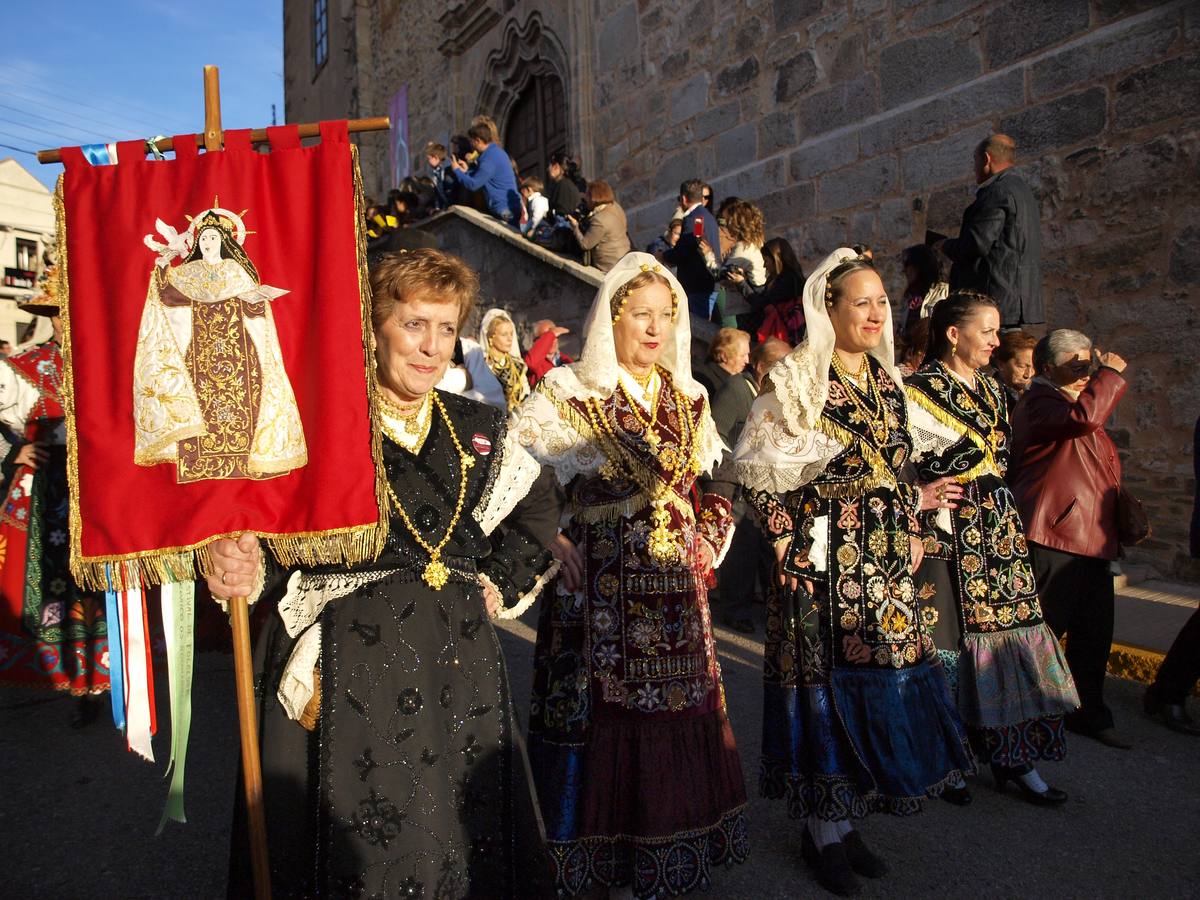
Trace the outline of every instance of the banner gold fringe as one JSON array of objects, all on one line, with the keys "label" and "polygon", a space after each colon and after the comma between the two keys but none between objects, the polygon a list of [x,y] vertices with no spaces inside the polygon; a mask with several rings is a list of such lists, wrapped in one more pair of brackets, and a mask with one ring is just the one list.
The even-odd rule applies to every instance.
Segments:
[{"label": "banner gold fringe", "polygon": [[[58,245],[58,295],[61,301],[63,374],[61,388],[67,435],[67,471],[69,488],[70,570],[78,584],[88,590],[124,590],[156,584],[194,580],[212,572],[211,543],[222,538],[236,538],[243,530],[213,535],[193,545],[98,557],[84,557],[82,550],[82,520],[79,503],[78,441],[70,321],[67,226],[64,199],[64,176],[59,177],[54,195]],[[378,518],[376,522],[317,532],[282,534],[257,533],[283,566],[352,565],[377,558],[384,548],[389,528],[386,474],[383,463],[382,437],[372,321],[372,301],[367,267],[365,221],[365,201],[357,146],[351,145],[355,217],[356,249],[364,359]]]}]

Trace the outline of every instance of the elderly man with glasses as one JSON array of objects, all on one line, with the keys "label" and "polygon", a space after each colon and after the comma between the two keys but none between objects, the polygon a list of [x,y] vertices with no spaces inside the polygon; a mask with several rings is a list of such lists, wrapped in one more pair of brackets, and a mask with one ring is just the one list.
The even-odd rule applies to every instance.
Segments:
[{"label": "elderly man with glasses", "polygon": [[1113,634],[1115,596],[1110,563],[1119,556],[1117,497],[1121,481],[1121,464],[1115,446],[1103,427],[1126,390],[1125,361],[1115,353],[1094,351],[1090,338],[1079,332],[1061,328],[1051,332],[1034,348],[1033,363],[1037,374],[1013,414],[1012,460],[1008,475],[1030,546],[1045,619],[1057,636],[1068,635],[1066,658],[1080,695],[1081,708],[1067,717],[1067,727],[1112,747],[1128,749],[1130,745],[1114,730],[1112,714],[1103,699],[1104,680]]}]

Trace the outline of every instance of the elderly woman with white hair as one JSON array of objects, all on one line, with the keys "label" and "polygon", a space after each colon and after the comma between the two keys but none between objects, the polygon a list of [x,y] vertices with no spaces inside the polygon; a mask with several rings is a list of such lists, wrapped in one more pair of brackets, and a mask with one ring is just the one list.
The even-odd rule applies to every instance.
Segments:
[{"label": "elderly woman with white hair", "polygon": [[851,894],[862,886],[857,876],[883,877],[889,866],[869,849],[851,823],[875,811],[903,815],[919,812],[923,798],[961,784],[975,766],[925,622],[912,574],[923,553],[917,514],[921,509],[952,508],[962,489],[946,477],[921,487],[907,480],[912,449],[905,398],[894,362],[889,299],[869,258],[841,248],[826,259],[806,281],[803,298],[807,327],[805,342],[773,367],[744,427],[735,455],[735,471],[761,514],[768,537],[774,541],[785,584],[768,599],[761,790],[768,797],[786,799],[790,816],[804,820],[802,851],[823,886],[837,894]]},{"label": "elderly woman with white hair", "polygon": [[1117,506],[1121,482],[1121,461],[1104,425],[1126,391],[1125,362],[1116,352],[1094,352],[1090,338],[1076,330],[1060,329],[1051,332],[1034,347],[1035,378],[1013,414],[1012,458],[1008,477],[1030,545],[1044,615],[1055,635],[1069,634],[1066,657],[1082,706],[1066,718],[1067,728],[1122,750],[1131,745],[1114,730],[1112,713],[1103,701],[1103,689],[1114,624],[1114,588],[1110,565],[1120,552]]}]

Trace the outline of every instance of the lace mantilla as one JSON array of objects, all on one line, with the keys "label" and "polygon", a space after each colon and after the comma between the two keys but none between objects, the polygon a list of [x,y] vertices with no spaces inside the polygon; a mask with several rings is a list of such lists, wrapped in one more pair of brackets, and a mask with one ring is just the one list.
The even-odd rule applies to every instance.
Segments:
[{"label": "lace mantilla", "polygon": [[755,401],[742,432],[735,453],[734,467],[739,482],[752,490],[759,490],[781,495],[799,488],[813,480],[823,472],[830,461],[845,449],[843,445],[819,430],[806,428],[795,431],[790,429],[783,416],[779,395],[768,393],[759,396]]}]

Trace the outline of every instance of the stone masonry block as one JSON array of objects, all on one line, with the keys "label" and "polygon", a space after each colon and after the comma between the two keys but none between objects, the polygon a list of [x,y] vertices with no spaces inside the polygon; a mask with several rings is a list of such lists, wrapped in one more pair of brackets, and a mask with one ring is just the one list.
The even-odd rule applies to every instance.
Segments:
[{"label": "stone masonry block", "polygon": [[1168,60],[1145,68],[1121,80],[1115,88],[1115,127],[1121,130],[1135,128],[1177,117],[1194,117],[1200,114],[1200,54]]},{"label": "stone masonry block", "polygon": [[958,185],[937,190],[932,193],[927,204],[925,225],[927,229],[938,231],[949,236],[956,236],[959,232],[963,212],[973,199],[973,181],[969,185],[966,181]]},{"label": "stone masonry block", "polygon": [[754,201],[784,186],[786,175],[784,159],[774,158],[759,163],[734,174],[722,177],[713,181],[714,196],[721,197],[735,195],[747,200]]},{"label": "stone masonry block", "polygon": [[821,177],[819,183],[820,210],[829,211],[844,209],[877,199],[894,191],[898,182],[898,164],[894,155],[884,155],[871,158],[852,166]]},{"label": "stone masonry block", "polygon": [[759,75],[759,65],[757,59],[751,55],[740,63],[723,68],[717,75],[716,84],[718,94],[723,97],[741,91],[753,83]]},{"label": "stone masonry block", "polygon": [[739,105],[735,100],[720,106],[707,110],[696,117],[692,125],[692,140],[703,141],[715,134],[726,131],[737,124],[740,117]]},{"label": "stone masonry block", "polygon": [[803,145],[791,154],[789,161],[789,172],[792,181],[803,181],[852,164],[858,160],[859,144],[857,131],[851,130],[846,133]]},{"label": "stone masonry block", "polygon": [[729,171],[746,166],[758,158],[757,145],[757,129],[755,123],[750,122],[723,133],[716,140],[716,161],[718,171]]},{"label": "stone masonry block", "polygon": [[696,177],[703,177],[698,169],[697,154],[695,147],[690,147],[669,156],[661,163],[654,177],[654,182],[659,192],[669,192],[674,195],[678,192],[679,185],[686,180]]},{"label": "stone masonry block", "polygon": [[865,74],[856,79],[839,84],[805,98],[801,103],[800,116],[804,134],[813,135],[823,133],[859,121],[877,111],[874,76]]},{"label": "stone masonry block", "polygon": [[811,216],[815,211],[815,188],[811,182],[793,185],[758,198],[758,204],[763,212],[766,228],[769,233],[777,233],[783,228],[793,224],[798,224]]},{"label": "stone masonry block", "polygon": [[638,9],[636,0],[630,0],[605,19],[601,28],[598,41],[598,58],[605,60],[606,66],[610,67],[635,60],[638,52]]},{"label": "stone masonry block", "polygon": [[907,198],[896,198],[883,201],[880,205],[879,212],[879,235],[881,240],[888,243],[895,243],[906,242],[911,239],[914,226],[914,218],[911,201]]},{"label": "stone masonry block", "polygon": [[1175,238],[1171,250],[1168,273],[1170,280],[1178,284],[1191,285],[1200,284],[1200,227],[1191,226],[1182,230]]},{"label": "stone masonry block", "polygon": [[822,0],[773,0],[773,7],[776,33],[797,25],[804,20],[820,12],[823,5]]},{"label": "stone masonry block", "polygon": [[758,126],[758,153],[765,157],[792,146],[796,143],[796,125],[794,115],[787,111],[773,113],[761,119]]},{"label": "stone masonry block", "polygon": [[976,146],[991,134],[991,127],[985,123],[967,129],[942,140],[925,143],[903,150],[901,156],[901,166],[904,190],[910,194],[919,193],[933,186],[958,181],[972,172],[973,153]]},{"label": "stone masonry block", "polygon": [[913,14],[912,24],[913,28],[918,30],[940,25],[961,14],[975,7],[979,6],[982,0],[935,0],[931,2],[924,0],[915,0],[922,5]]},{"label": "stone masonry block", "polygon": [[701,73],[692,77],[676,90],[671,99],[671,124],[677,125],[704,111],[708,103],[708,95],[709,79],[707,73]]},{"label": "stone masonry block", "polygon": [[970,44],[949,34],[943,33],[912,38],[886,47],[881,54],[879,72],[881,99],[884,108],[890,108],[972,79],[980,73],[980,59]]},{"label": "stone masonry block", "polygon": [[776,78],[774,95],[776,103],[786,103],[805,92],[818,82],[818,71],[816,61],[811,51],[806,51],[787,60],[779,67]]},{"label": "stone masonry block", "polygon": [[1070,145],[1100,134],[1105,129],[1107,100],[1104,88],[1097,87],[1069,95],[1024,110],[1001,121],[1001,131],[1011,136],[1016,143],[1019,153],[1027,158],[1038,155],[1047,150]]},{"label": "stone masonry block", "polygon": [[1161,58],[1177,36],[1179,19],[1177,10],[1167,9],[1150,19],[1122,29],[1108,35],[1054,55],[1035,64],[1032,68],[1032,85],[1034,97],[1044,97],[1077,85],[1094,82],[1102,78]]},{"label": "stone masonry block", "polygon": [[800,36],[793,32],[781,36],[768,45],[765,55],[765,65],[773,66],[790,59],[797,54],[801,47]]},{"label": "stone masonry block", "polygon": [[1089,0],[1009,0],[990,10],[982,26],[984,45],[989,66],[994,69],[1008,64],[1066,39],[1087,29],[1089,21]]},{"label": "stone masonry block", "polygon": [[907,111],[895,114],[864,127],[860,135],[862,153],[867,156],[904,148],[908,145],[942,134],[953,128],[1007,111],[1019,108],[1024,104],[1024,74],[1018,70],[1001,75],[986,77],[967,87],[941,96]]}]

